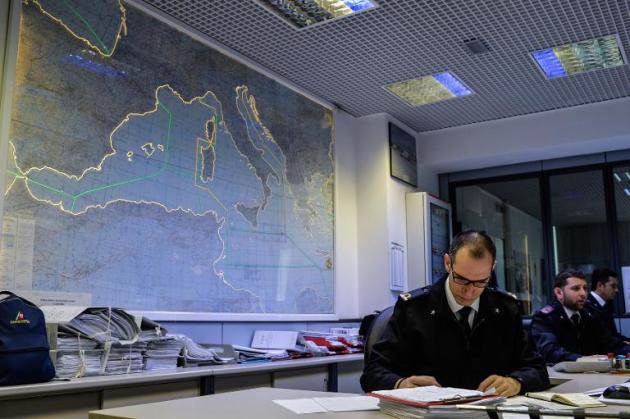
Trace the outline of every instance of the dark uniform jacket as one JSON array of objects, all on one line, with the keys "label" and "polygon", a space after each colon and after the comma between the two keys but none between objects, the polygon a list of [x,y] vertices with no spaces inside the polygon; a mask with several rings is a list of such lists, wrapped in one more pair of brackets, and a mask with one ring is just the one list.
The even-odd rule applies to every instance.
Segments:
[{"label": "dark uniform jacket", "polygon": [[510,295],[487,288],[481,295],[479,308],[469,337],[448,305],[445,290],[445,277],[436,284],[401,295],[382,337],[374,346],[361,378],[361,385],[366,392],[394,387],[398,379],[414,375],[433,375],[442,386],[476,389],[482,381],[492,374],[512,377],[522,382],[521,393],[549,388],[549,379],[543,359],[534,352],[523,327],[517,301]]},{"label": "dark uniform jacket", "polygon": [[611,335],[619,339],[626,341],[630,341],[630,338],[627,337],[618,332],[614,318],[614,310],[613,303],[609,301],[602,306],[594,296],[589,291],[586,304],[584,308],[591,314],[600,318],[603,326],[608,329]]},{"label": "dark uniform jacket", "polygon": [[625,354],[630,351],[630,346],[626,346],[621,340],[612,336],[606,328],[602,327],[600,318],[584,310],[580,310],[581,320],[577,328],[568,316],[560,302],[556,301],[551,305],[544,307],[533,315],[531,327],[531,333],[534,343],[547,362],[553,364],[563,361],[574,361],[581,356],[585,355],[604,354],[611,352],[618,354]]}]

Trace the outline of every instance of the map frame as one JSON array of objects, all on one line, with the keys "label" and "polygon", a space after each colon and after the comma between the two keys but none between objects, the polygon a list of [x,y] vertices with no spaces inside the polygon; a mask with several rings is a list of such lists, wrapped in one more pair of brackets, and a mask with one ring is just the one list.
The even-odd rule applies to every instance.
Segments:
[{"label": "map frame", "polygon": [[[149,317],[156,320],[173,321],[245,321],[249,322],[288,321],[339,321],[338,311],[339,305],[343,299],[337,279],[337,269],[333,269],[333,306],[332,313],[322,314],[276,313],[248,313],[161,311],[151,310],[128,310],[132,313]],[[238,62],[288,88],[332,112],[333,120],[331,129],[332,151],[335,155],[336,142],[335,106],[303,90],[289,81],[236,52],[220,44],[191,28],[183,26],[173,18],[154,8],[137,0],[124,0],[125,5],[136,9],[180,32],[205,46]],[[23,5],[21,0],[9,0],[7,5],[8,11],[7,21],[8,25],[7,38],[4,45],[0,42],[0,53],[4,52],[4,73],[0,73],[0,156],[7,156],[10,151],[9,133],[12,107],[12,101],[15,83],[21,13]],[[7,159],[0,158],[0,184],[7,185]],[[332,240],[333,244],[332,254],[335,261],[339,252],[335,225],[337,220],[333,217]],[[338,189],[333,182],[332,200],[335,213],[338,205]],[[0,214],[4,215],[4,194],[0,194]],[[337,176],[337,159],[333,159],[332,176]],[[3,217],[0,215],[0,229],[3,229]],[[0,21],[4,11],[0,8]]]}]

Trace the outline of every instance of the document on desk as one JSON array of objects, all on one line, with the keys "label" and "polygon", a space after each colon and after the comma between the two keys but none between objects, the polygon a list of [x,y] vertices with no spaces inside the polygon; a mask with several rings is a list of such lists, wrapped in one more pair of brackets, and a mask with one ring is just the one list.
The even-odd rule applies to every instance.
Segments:
[{"label": "document on desk", "polygon": [[494,387],[485,392],[474,390],[448,387],[426,386],[421,387],[387,390],[382,390],[371,392],[370,395],[379,398],[391,401],[418,407],[427,407],[432,405],[462,403],[468,402],[494,396],[496,392]]},{"label": "document on desk", "polygon": [[272,331],[256,330],[251,344],[252,348],[263,349],[295,349],[297,342],[298,332],[294,331]]},{"label": "document on desk", "polygon": [[356,411],[377,410],[379,409],[378,405],[379,401],[378,399],[370,396],[352,396],[348,397],[336,397],[314,398],[317,403],[325,408],[329,411],[335,412]]},{"label": "document on desk", "polygon": [[304,399],[273,400],[273,402],[297,414],[314,413],[323,413],[328,411],[312,399],[304,398]]},{"label": "document on desk", "polygon": [[297,414],[310,413],[337,412],[359,411],[378,410],[378,399],[370,396],[350,396],[348,397],[333,397],[280,400],[274,400],[272,401],[288,409]]}]

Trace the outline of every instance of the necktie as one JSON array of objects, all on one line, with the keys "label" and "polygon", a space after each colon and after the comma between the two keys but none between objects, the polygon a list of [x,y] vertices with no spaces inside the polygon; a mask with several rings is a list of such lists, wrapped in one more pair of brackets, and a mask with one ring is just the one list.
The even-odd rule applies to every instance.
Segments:
[{"label": "necktie", "polygon": [[458,313],[460,315],[459,322],[463,328],[467,336],[471,334],[471,329],[469,321],[469,316],[472,309],[472,308],[468,306],[465,306],[459,310]]},{"label": "necktie", "polygon": [[571,320],[577,329],[578,327],[579,329],[580,317],[578,313],[574,313],[571,317]]}]

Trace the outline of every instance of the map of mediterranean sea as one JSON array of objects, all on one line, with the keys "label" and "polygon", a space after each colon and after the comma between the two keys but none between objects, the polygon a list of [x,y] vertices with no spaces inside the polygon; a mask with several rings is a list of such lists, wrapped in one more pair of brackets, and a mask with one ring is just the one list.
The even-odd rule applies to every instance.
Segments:
[{"label": "map of mediterranean sea", "polygon": [[93,306],[112,305],[133,310],[218,313],[333,314],[333,201],[334,167],[331,111],[119,0],[31,0],[23,3],[9,138],[0,262],[0,287],[33,292],[52,301],[87,298]]}]

